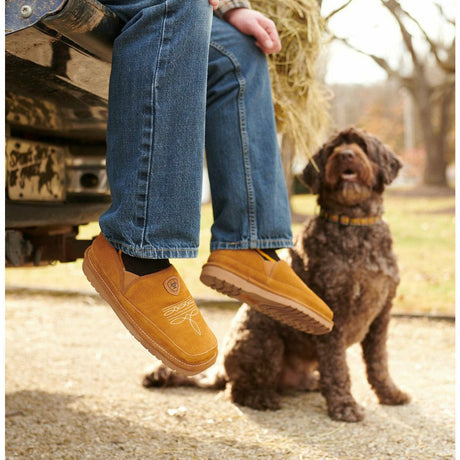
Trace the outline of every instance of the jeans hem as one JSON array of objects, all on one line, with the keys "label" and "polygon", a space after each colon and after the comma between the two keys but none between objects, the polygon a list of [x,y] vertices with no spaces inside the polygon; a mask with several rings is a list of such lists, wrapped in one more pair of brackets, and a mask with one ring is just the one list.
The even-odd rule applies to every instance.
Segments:
[{"label": "jeans hem", "polygon": [[115,249],[120,250],[124,253],[131,256],[146,259],[158,259],[181,258],[196,258],[198,255],[198,248],[145,248],[141,249],[126,245],[125,244],[107,239],[107,240]]},{"label": "jeans hem", "polygon": [[217,250],[228,249],[238,250],[245,249],[274,249],[289,248],[293,247],[292,239],[281,238],[279,239],[262,239],[246,241],[234,242],[211,242],[211,251]]}]

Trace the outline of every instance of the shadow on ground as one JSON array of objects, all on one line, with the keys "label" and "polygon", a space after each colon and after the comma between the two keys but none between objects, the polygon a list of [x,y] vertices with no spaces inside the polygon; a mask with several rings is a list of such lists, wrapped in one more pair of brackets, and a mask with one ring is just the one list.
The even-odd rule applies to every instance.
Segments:
[{"label": "shadow on ground", "polygon": [[[6,459],[13,459],[219,459],[392,459],[423,459],[454,458],[454,326],[451,322],[422,319],[393,319],[389,341],[390,368],[397,384],[412,396],[413,402],[407,406],[389,407],[379,405],[366,380],[359,347],[352,347],[348,353],[355,398],[366,408],[366,418],[362,423],[348,424],[329,420],[323,398],[317,393],[304,393],[284,396],[282,410],[275,412],[259,412],[233,405],[224,393],[189,388],[146,390],[141,386],[142,377],[154,360],[126,331],[116,319],[110,308],[90,297],[6,295]],[[233,309],[203,308],[203,313],[221,342],[234,314]]]}]

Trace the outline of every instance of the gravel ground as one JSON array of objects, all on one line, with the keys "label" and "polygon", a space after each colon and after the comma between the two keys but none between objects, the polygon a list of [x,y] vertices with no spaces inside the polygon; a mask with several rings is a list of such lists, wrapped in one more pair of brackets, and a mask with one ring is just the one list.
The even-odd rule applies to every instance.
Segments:
[{"label": "gravel ground", "polygon": [[[145,390],[139,382],[154,360],[126,331],[110,309],[97,298],[83,295],[47,295],[6,292],[6,459],[236,459],[429,459],[454,458],[454,352],[455,328],[452,322],[421,319],[393,319],[389,344],[391,370],[395,381],[413,397],[412,404],[400,407],[380,406],[366,381],[359,348],[354,346],[349,351],[354,396],[367,410],[366,420],[357,424],[336,423],[328,418],[323,398],[317,393],[305,393],[283,397],[283,410],[276,412],[260,412],[232,405],[224,393],[187,388],[179,389]],[[227,309],[205,307],[203,313],[218,336],[222,338],[235,311]]]}]

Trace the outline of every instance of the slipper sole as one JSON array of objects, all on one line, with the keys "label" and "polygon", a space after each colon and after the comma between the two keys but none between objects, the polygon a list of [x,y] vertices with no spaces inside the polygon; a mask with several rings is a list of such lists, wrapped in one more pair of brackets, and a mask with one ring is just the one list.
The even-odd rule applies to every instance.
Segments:
[{"label": "slipper sole", "polygon": [[333,327],[333,322],[324,318],[312,309],[293,300],[263,288],[221,267],[209,264],[205,264],[202,271],[200,279],[204,284],[219,292],[246,303],[255,309],[281,322],[304,332],[317,335],[325,334],[331,331]]}]

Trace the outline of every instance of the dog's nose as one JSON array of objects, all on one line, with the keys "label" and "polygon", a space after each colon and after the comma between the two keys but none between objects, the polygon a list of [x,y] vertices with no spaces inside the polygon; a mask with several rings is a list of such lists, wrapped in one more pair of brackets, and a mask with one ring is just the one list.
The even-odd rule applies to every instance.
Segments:
[{"label": "dog's nose", "polygon": [[350,160],[354,159],[355,155],[354,151],[349,149],[347,149],[340,152],[340,155],[343,159]]}]

